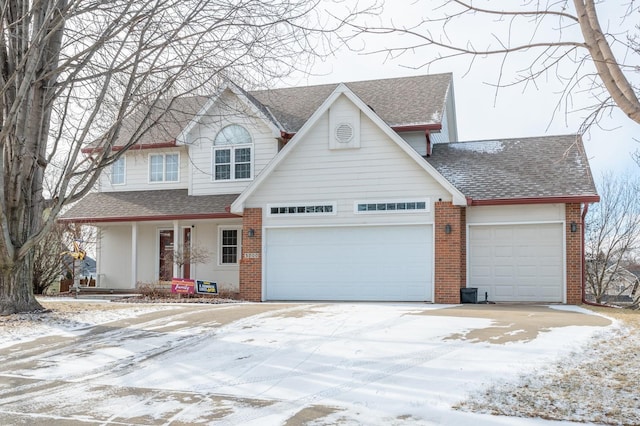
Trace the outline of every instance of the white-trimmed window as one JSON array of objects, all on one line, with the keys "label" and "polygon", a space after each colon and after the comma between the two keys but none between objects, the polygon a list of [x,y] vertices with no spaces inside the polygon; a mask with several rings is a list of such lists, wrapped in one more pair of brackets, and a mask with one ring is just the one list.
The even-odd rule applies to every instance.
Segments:
[{"label": "white-trimmed window", "polygon": [[239,125],[233,124],[223,128],[215,137],[212,155],[212,176],[214,181],[243,180],[252,179],[253,175],[253,144],[251,136],[245,128]]},{"label": "white-trimmed window", "polygon": [[227,227],[221,227],[217,230],[219,231],[219,265],[235,265],[239,263],[241,252],[241,229],[238,227],[231,228]]},{"label": "white-trimmed window", "polygon": [[417,212],[424,212],[429,211],[429,201],[422,199],[420,200],[385,201],[359,201],[355,203],[355,212],[359,214],[368,213],[394,213]]},{"label": "white-trimmed window", "polygon": [[180,162],[178,153],[174,154],[151,154],[149,157],[149,181],[154,183],[159,182],[179,182],[179,166]]},{"label": "white-trimmed window", "polygon": [[336,213],[336,202],[321,202],[319,203],[297,203],[277,205],[267,205],[267,211],[269,216],[273,216],[296,215],[300,216],[319,215],[332,215]]},{"label": "white-trimmed window", "polygon": [[126,157],[122,156],[112,164],[111,169],[111,185],[121,185],[125,184],[125,173],[126,167],[125,158]]}]

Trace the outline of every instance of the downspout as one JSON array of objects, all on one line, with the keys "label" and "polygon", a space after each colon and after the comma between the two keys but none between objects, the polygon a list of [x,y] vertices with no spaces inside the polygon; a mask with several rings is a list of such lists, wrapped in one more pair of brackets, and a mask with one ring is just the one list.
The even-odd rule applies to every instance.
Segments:
[{"label": "downspout", "polygon": [[589,203],[585,203],[583,211],[581,217],[582,238],[581,247],[581,256],[582,266],[581,270],[582,276],[582,303],[587,305],[601,307],[613,307],[606,304],[602,304],[591,302],[586,300],[586,271],[585,252],[586,254],[585,245],[585,219],[588,212]]},{"label": "downspout", "polygon": [[425,129],[426,147],[426,156],[429,157],[430,157],[432,152],[432,148],[430,136],[430,131],[427,129],[426,131]]}]

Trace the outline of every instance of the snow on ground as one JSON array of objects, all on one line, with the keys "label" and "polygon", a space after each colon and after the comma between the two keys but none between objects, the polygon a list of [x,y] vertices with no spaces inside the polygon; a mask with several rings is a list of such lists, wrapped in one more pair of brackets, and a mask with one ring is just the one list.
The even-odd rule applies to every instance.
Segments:
[{"label": "snow on ground", "polygon": [[501,415],[539,417],[556,420],[569,420],[577,422],[594,422],[600,424],[623,425],[640,425],[640,396],[638,389],[640,378],[640,315],[636,313],[608,311],[624,321],[595,334],[590,344],[585,347],[576,348],[567,356],[551,364],[542,366],[526,373],[522,373],[518,379],[496,380],[488,388],[457,405],[459,409],[482,413]]},{"label": "snow on ground", "polygon": [[120,319],[136,317],[144,313],[153,312],[163,309],[171,309],[171,305],[155,305],[151,306],[115,304],[105,301],[63,298],[47,298],[40,301],[49,312],[39,313],[20,314],[8,316],[0,316],[0,348],[48,335],[68,335],[73,331],[77,331]]},{"label": "snow on ground", "polygon": [[[238,403],[229,408],[229,415],[220,420],[220,424],[271,425],[283,424],[304,407],[327,406],[326,416],[308,424],[374,425],[390,424],[433,425],[565,425],[571,423],[491,415],[528,416],[585,422],[604,422],[612,417],[613,411],[621,394],[636,406],[624,405],[625,417],[615,418],[612,424],[640,424],[640,403],[626,385],[637,386],[637,375],[598,393],[599,403],[589,403],[600,382],[618,381],[621,372],[609,373],[607,362],[620,363],[614,355],[625,353],[628,363],[621,367],[638,366],[637,346],[640,342],[636,331],[616,324],[609,327],[570,326],[551,329],[532,340],[496,344],[489,342],[471,342],[448,337],[463,335],[467,330],[489,327],[493,321],[481,318],[424,315],[425,310],[446,308],[438,305],[343,303],[310,305],[251,316],[211,330],[194,330],[196,336],[185,350],[163,352],[119,374],[100,373],[92,382],[105,386],[167,390],[274,402],[258,408]],[[145,305],[67,315],[28,331],[31,336],[62,333],[115,319],[138,315],[156,309],[172,309],[167,305]],[[170,346],[175,336],[167,334],[137,339],[93,354],[114,360],[123,359],[150,347]],[[69,376],[82,377],[84,367],[88,374],[98,358],[92,358],[94,364],[58,363],[51,360],[51,368],[19,372],[22,376],[34,379],[55,380]],[[155,416],[158,408],[150,404],[128,404],[140,415]],[[615,346],[586,344],[593,342],[613,342]],[[3,332],[0,345],[12,343]],[[584,308],[559,308],[588,313]],[[15,326],[14,336],[25,331]],[[616,385],[625,392],[615,392]],[[581,388],[586,382],[595,384]]]}]

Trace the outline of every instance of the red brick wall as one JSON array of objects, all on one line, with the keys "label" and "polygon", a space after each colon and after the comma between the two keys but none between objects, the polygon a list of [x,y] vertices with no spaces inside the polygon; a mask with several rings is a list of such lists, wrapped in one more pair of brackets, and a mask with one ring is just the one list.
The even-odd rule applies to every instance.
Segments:
[{"label": "red brick wall", "polygon": [[[258,208],[246,208],[243,213],[242,250],[240,264],[239,282],[240,298],[244,300],[258,302],[262,301],[262,209]],[[254,229],[254,236],[249,238],[249,230]]]},{"label": "red brick wall", "polygon": [[[576,203],[566,204],[565,214],[566,218],[566,266],[567,304],[580,304],[582,301],[582,229],[581,216],[581,204]],[[571,232],[571,224],[576,223],[577,227],[576,232]]]},{"label": "red brick wall", "polygon": [[[460,288],[466,287],[466,207],[454,206],[451,202],[435,202],[435,226],[434,230],[435,236],[435,283],[435,303],[460,303]],[[451,233],[447,234],[445,230],[447,224],[451,225]]]}]

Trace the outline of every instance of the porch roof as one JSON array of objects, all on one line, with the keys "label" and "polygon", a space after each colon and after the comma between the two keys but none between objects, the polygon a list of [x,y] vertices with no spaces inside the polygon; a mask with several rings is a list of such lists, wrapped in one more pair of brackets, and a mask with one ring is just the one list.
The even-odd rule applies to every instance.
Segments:
[{"label": "porch roof", "polygon": [[234,194],[199,196],[190,196],[186,189],[169,190],[137,191],[90,193],[72,207],[58,219],[62,222],[80,222],[89,223],[151,221],[185,219],[230,218],[239,216],[229,213],[229,206],[240,194]]}]

